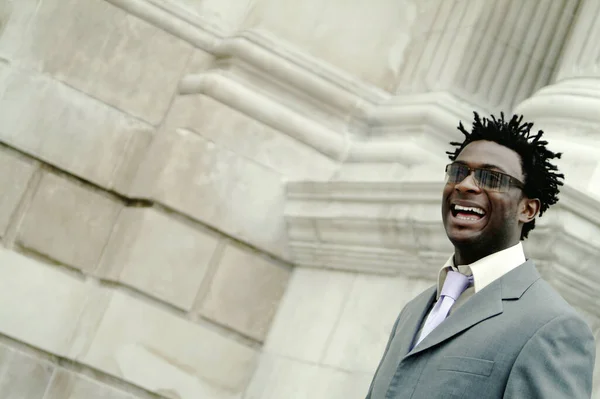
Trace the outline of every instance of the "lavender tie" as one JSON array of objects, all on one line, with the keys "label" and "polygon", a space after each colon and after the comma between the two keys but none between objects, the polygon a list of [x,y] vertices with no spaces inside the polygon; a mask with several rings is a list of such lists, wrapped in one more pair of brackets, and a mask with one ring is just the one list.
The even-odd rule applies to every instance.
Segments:
[{"label": "lavender tie", "polygon": [[472,284],[473,280],[473,276],[466,276],[458,272],[453,271],[449,271],[446,278],[440,294],[440,297],[427,318],[423,327],[419,339],[415,345],[416,346],[446,318],[451,308],[462,293],[468,286]]}]

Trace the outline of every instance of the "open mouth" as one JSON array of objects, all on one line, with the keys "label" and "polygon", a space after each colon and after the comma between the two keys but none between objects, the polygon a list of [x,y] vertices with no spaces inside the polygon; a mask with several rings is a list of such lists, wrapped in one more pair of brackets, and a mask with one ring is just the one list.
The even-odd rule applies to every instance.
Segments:
[{"label": "open mouth", "polygon": [[486,212],[482,208],[476,207],[472,207],[464,206],[453,204],[450,209],[452,214],[454,218],[461,220],[468,221],[479,221],[485,216]]}]

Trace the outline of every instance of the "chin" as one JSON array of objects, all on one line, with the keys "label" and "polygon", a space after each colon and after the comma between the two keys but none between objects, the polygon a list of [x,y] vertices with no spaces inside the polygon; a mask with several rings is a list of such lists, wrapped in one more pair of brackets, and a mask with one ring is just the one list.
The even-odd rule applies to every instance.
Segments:
[{"label": "chin", "polygon": [[447,228],[446,233],[448,238],[453,245],[457,247],[469,246],[476,245],[482,241],[482,237],[480,232],[465,231],[458,231],[453,229],[449,232]]}]

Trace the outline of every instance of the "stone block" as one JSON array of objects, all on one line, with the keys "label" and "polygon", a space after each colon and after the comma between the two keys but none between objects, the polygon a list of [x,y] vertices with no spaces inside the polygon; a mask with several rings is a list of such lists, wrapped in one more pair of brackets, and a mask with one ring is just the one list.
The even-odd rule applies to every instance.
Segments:
[{"label": "stone block", "polygon": [[270,399],[293,398],[328,399],[362,399],[366,396],[372,377],[372,373],[350,373],[312,363],[307,363],[273,355],[262,354],[259,366],[247,391],[244,399]]},{"label": "stone block", "polygon": [[177,97],[167,117],[166,124],[172,129],[187,128],[204,138],[231,150],[235,153],[253,160],[275,171],[289,179],[296,180],[300,179],[323,180],[329,179],[338,168],[338,164],[329,158],[297,140],[209,97],[202,95],[188,95]]},{"label": "stone block", "polygon": [[13,2],[13,8],[7,24],[6,32],[0,38],[0,53],[18,65],[50,75],[76,89],[152,124],[158,124],[165,114],[175,92],[178,81],[192,51],[192,46],[182,40],[167,33],[159,27],[150,24],[105,1],[95,0],[83,2],[76,0],[46,0],[41,2],[23,1]]},{"label": "stone block", "polygon": [[0,333],[60,356],[67,356],[76,336],[83,347],[91,332],[78,326],[82,314],[89,301],[98,305],[102,302],[96,295],[98,291],[77,278],[56,268],[41,263],[11,251],[0,249],[0,303],[4,304],[0,309]]},{"label": "stone block", "polygon": [[280,175],[254,162],[184,129],[179,129],[172,131],[162,131],[153,142],[142,165],[132,189],[131,195],[152,198],[157,201],[218,229],[242,241],[247,242],[266,251],[284,258],[288,255],[287,241],[283,216],[284,190]]},{"label": "stone block", "polygon": [[209,398],[232,398],[243,391],[255,367],[256,354],[255,350],[213,330],[176,316],[163,309],[157,308],[119,292],[115,292],[88,351],[77,358],[81,362],[156,393],[167,393],[171,396],[184,399]]},{"label": "stone block", "polygon": [[48,391],[43,399],[102,399],[106,398],[115,399],[137,399],[135,395],[128,393],[85,376],[76,374],[66,370],[61,369],[56,372]]},{"label": "stone block", "polygon": [[[135,135],[151,135],[153,130],[150,126],[126,115],[61,83],[50,79],[43,75],[34,75],[26,71],[5,67],[5,73],[0,75],[0,107],[2,114],[0,121],[0,140],[20,150],[62,169],[106,188],[112,188],[120,175],[126,172],[121,164]],[[124,166],[130,165],[125,161]]]},{"label": "stone block", "polygon": [[6,230],[10,221],[11,216],[17,207],[27,187],[27,185],[36,167],[32,161],[25,158],[10,150],[0,147],[0,187],[2,188],[0,192],[0,236],[2,236]]},{"label": "stone block", "polygon": [[263,341],[267,333],[284,291],[291,273],[288,268],[263,258],[249,250],[242,249],[230,244],[225,250],[205,298],[200,307],[200,312],[205,316],[221,324],[232,328],[259,341]]},{"label": "stone block", "polygon": [[125,208],[120,214],[107,247],[98,274],[113,281],[119,281],[183,309],[190,311],[219,240],[216,234],[205,232],[197,227],[151,208]]},{"label": "stone block", "polygon": [[0,397],[3,399],[39,399],[43,397],[55,369],[53,364],[46,360],[36,358],[30,355],[15,350],[5,349],[8,353],[5,362],[5,372],[0,375]]},{"label": "stone block", "polygon": [[92,271],[97,265],[121,206],[116,200],[81,184],[53,174],[48,173],[43,176],[36,193],[22,223],[17,239],[18,244],[66,265],[86,271]]},{"label": "stone block", "polygon": [[295,269],[275,318],[264,347],[265,352],[288,357],[304,361],[318,363],[324,355],[330,342],[331,335],[335,329],[338,317],[349,298],[356,274],[326,270],[302,269]]},{"label": "stone block", "polygon": [[360,275],[357,276],[345,306],[339,317],[339,321],[332,334],[323,360],[323,364],[339,369],[349,370],[353,372],[374,373],[380,360],[388,340],[393,325],[403,306],[427,288],[433,285],[432,281],[408,279],[404,277],[393,277]]}]

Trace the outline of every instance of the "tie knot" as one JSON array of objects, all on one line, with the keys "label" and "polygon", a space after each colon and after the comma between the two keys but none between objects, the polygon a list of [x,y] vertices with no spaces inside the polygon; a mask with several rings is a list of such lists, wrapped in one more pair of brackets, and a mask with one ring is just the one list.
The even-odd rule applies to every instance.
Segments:
[{"label": "tie knot", "polygon": [[472,276],[468,277],[458,272],[453,271],[449,271],[441,291],[441,296],[447,296],[452,298],[455,302],[462,293],[472,282]]}]

